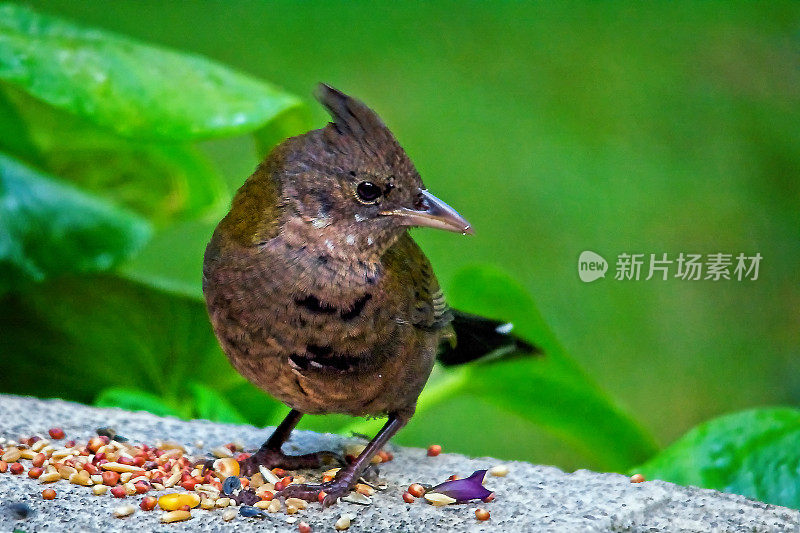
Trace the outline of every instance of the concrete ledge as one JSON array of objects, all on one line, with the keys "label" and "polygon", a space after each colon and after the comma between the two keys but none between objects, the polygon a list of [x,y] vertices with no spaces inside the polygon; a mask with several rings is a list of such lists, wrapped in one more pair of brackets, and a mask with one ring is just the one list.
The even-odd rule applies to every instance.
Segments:
[{"label": "concrete ledge", "polygon": [[[487,476],[485,486],[496,493],[496,501],[479,505],[491,511],[491,520],[478,523],[473,512],[478,505],[431,506],[421,501],[405,505],[400,495],[411,482],[438,484],[454,473],[463,476],[501,462],[490,458],[468,458],[454,453],[427,458],[425,450],[395,447],[395,460],[381,466],[381,477],[388,481],[388,490],[376,494],[370,507],[345,502],[324,511],[315,503],[295,517],[310,524],[313,531],[335,531],[332,524],[345,511],[356,516],[348,532],[390,531],[395,532],[440,531],[454,532],[523,531],[800,531],[800,512],[714,491],[683,487],[660,481],[631,484],[626,476],[582,471],[567,474],[556,468],[509,461],[510,473],[505,478]],[[131,517],[116,519],[111,513],[122,501],[109,496],[93,496],[88,488],[61,481],[53,485],[59,497],[47,502],[40,495],[44,485],[26,476],[14,476],[0,473],[0,528],[4,531],[129,531],[135,529],[146,531],[297,531],[297,525],[287,523],[285,514],[274,514],[259,520],[240,517],[224,523],[220,511],[195,510],[190,521],[161,525],[158,512],[136,511]],[[99,426],[110,426],[131,440],[152,443],[159,439],[178,441],[188,445],[202,439],[208,448],[236,440],[244,442],[248,448],[257,448],[269,434],[269,430],[199,421],[187,421],[113,409],[99,409],[56,400],[42,400],[0,395],[0,436],[11,440],[33,434],[44,434],[51,426],[63,426],[69,438],[88,439]],[[294,452],[335,449],[349,440],[340,436],[297,432],[287,446]],[[27,519],[17,520],[10,505],[25,501],[34,511]],[[128,497],[125,503],[138,503],[138,497]]]}]

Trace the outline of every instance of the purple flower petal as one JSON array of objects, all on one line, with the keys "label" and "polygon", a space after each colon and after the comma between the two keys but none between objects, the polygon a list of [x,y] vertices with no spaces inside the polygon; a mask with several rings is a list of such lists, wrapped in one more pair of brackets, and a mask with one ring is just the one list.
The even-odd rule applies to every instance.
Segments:
[{"label": "purple flower petal", "polygon": [[475,499],[482,499],[487,497],[492,493],[483,486],[483,481],[486,474],[487,470],[480,470],[475,472],[467,478],[447,481],[432,488],[427,492],[435,492],[444,494],[455,499],[460,502],[463,502]]}]

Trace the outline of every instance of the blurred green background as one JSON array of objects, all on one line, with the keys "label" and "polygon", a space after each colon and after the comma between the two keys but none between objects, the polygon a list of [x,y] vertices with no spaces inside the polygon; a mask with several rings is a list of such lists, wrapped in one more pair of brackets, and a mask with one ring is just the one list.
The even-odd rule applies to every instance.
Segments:
[{"label": "blurred green background", "polygon": [[[309,102],[312,126],[321,127],[328,117],[309,95],[320,80],[358,97],[379,112],[413,159],[430,190],[460,211],[477,230],[471,239],[426,229],[414,232],[455,306],[473,287],[455,286],[464,267],[488,265],[517,281],[534,299],[545,322],[583,371],[664,446],[699,422],[743,408],[777,404],[795,405],[800,399],[800,276],[800,6],[795,3],[478,3],[268,2],[32,1],[35,10],[206,57],[275,84]],[[563,444],[563,435],[531,422],[523,413],[473,393],[446,394],[444,399],[421,411],[394,441],[409,445],[442,444],[445,450],[554,464],[566,468],[619,468],[619,463],[597,459],[589,450]],[[612,275],[588,285],[577,277],[577,256],[584,250],[594,250],[612,261],[620,253],[761,253],[763,258],[758,281],[615,281]],[[199,281],[203,245],[213,224],[156,228],[156,250],[133,277],[154,279],[165,273],[188,281],[179,290]],[[259,162],[252,137],[241,136],[199,145],[233,192]],[[340,430],[350,422],[343,417],[306,417],[301,427]],[[0,326],[41,338],[35,322],[16,315]],[[68,280],[37,297],[56,308]],[[47,395],[47,390],[4,381],[3,390]],[[171,314],[153,301],[154,312],[167,323]],[[506,387],[502,379],[490,383],[501,395]],[[86,391],[73,395],[86,402],[95,399]],[[204,324],[164,324],[189,330]],[[41,368],[41,380],[59,379]],[[546,393],[558,397],[558,386]]]}]

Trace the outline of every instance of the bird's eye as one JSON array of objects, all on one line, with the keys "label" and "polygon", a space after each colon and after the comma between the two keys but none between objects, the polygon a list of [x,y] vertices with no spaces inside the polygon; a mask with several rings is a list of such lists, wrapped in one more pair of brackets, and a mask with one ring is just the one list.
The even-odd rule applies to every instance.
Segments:
[{"label": "bird's eye", "polygon": [[358,198],[362,201],[368,203],[374,203],[382,194],[382,188],[372,182],[366,181],[358,184],[356,191]]}]

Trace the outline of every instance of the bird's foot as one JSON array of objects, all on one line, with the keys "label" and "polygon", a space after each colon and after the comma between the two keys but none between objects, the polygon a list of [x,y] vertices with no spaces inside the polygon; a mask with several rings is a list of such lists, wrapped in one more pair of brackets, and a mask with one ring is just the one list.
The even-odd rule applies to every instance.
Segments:
[{"label": "bird's foot", "polygon": [[307,469],[311,469],[318,468],[325,464],[329,464],[338,463],[340,466],[345,464],[344,458],[334,452],[328,451],[323,451],[300,455],[288,455],[279,450],[269,450],[261,449],[246,459],[240,462],[240,469],[243,475],[252,475],[259,472],[259,466],[263,466],[268,469],[281,468],[286,470]]},{"label": "bird's foot", "polygon": [[[317,484],[291,484],[277,494],[277,496],[288,498],[298,498],[310,502],[319,501],[325,509],[336,503],[339,498],[347,495],[355,483],[346,478],[342,478]],[[325,493],[321,498],[320,493]]]}]

